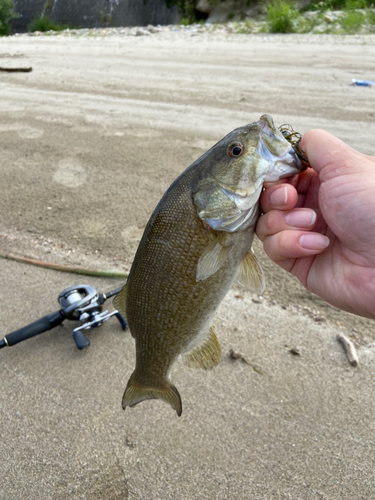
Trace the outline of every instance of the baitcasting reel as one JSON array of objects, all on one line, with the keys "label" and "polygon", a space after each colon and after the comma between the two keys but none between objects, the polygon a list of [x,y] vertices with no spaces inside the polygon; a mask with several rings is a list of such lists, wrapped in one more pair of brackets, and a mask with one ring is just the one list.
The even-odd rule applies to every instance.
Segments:
[{"label": "baitcasting reel", "polygon": [[79,285],[67,288],[59,295],[58,299],[61,309],[42,318],[20,329],[5,336],[0,342],[0,348],[10,346],[44,332],[50,330],[60,324],[66,319],[74,321],[79,321],[83,324],[73,330],[73,338],[78,349],[83,349],[89,346],[90,342],[82,331],[100,326],[110,318],[115,315],[120,323],[123,330],[127,328],[127,323],[121,314],[116,310],[110,313],[106,310],[102,312],[103,303],[109,298],[117,294],[122,289],[119,288],[106,294],[99,294],[94,287],[87,285]]}]

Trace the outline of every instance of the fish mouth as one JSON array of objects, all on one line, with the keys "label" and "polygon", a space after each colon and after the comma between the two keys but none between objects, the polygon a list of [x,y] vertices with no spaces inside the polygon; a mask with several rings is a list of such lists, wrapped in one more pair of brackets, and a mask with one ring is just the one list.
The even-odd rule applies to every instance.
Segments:
[{"label": "fish mouth", "polygon": [[266,114],[261,116],[257,123],[260,136],[258,144],[257,151],[264,159],[269,162],[270,167],[263,179],[266,182],[274,182],[300,173],[307,168],[303,162],[306,158],[298,146],[301,135],[294,131],[292,127],[288,125],[283,125],[279,128],[275,127],[272,117]]},{"label": "fish mouth", "polygon": [[265,114],[260,117],[258,124],[260,131],[267,135],[267,136],[272,137],[276,136],[280,138],[284,139],[284,135],[282,133],[275,125],[273,120],[271,116],[267,114]]},{"label": "fish mouth", "polygon": [[285,144],[284,154],[279,156],[279,161],[275,162],[279,164],[283,163],[286,169],[285,173],[280,172],[280,178],[286,178],[301,172],[307,168],[308,161],[306,156],[302,149],[299,147],[299,143],[302,137],[300,133],[296,132],[290,124],[284,124],[277,128],[271,116],[266,113],[259,118],[258,125],[260,133],[265,135],[281,145],[281,142]]}]

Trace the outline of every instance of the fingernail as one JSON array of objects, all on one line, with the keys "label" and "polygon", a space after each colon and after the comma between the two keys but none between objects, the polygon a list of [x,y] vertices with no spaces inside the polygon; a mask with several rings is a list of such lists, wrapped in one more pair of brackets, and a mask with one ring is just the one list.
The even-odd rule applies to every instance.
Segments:
[{"label": "fingernail", "polygon": [[312,210],[296,210],[298,211],[293,211],[289,213],[285,216],[285,221],[290,228],[300,229],[301,228],[306,228],[314,224],[316,220],[316,213]]},{"label": "fingernail", "polygon": [[306,235],[302,235],[299,239],[300,246],[305,249],[310,250],[320,250],[324,249],[329,245],[330,241],[328,237],[318,234],[304,234]]},{"label": "fingernail", "polygon": [[287,187],[283,187],[276,190],[270,195],[270,202],[273,206],[277,207],[281,207],[286,205],[287,203]]}]

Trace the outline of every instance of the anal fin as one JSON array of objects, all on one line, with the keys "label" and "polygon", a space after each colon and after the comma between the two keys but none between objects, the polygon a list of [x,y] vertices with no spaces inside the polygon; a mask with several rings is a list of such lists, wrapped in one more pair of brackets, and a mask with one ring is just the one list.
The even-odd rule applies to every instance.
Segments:
[{"label": "anal fin", "polygon": [[180,356],[182,363],[191,368],[198,369],[211,369],[217,365],[218,365],[221,359],[221,348],[218,340],[214,332],[214,327],[212,324],[208,335],[202,343],[189,352]]},{"label": "anal fin", "polygon": [[265,288],[265,281],[262,269],[252,249],[245,256],[241,262],[236,279],[241,284],[251,291],[252,291],[260,295],[264,292]]}]

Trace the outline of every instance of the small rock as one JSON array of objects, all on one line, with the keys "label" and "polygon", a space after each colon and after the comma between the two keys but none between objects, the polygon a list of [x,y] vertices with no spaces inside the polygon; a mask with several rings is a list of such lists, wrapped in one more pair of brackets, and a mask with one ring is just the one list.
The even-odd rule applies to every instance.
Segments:
[{"label": "small rock", "polygon": [[134,35],[137,36],[149,36],[151,34],[150,31],[144,28],[139,28],[135,31]]},{"label": "small rock", "polygon": [[289,349],[289,351],[291,354],[300,356],[301,355],[300,350],[296,347],[294,348]]},{"label": "small rock", "polygon": [[313,316],[313,320],[317,322],[325,322],[326,320],[326,318],[322,316],[316,315],[317,316]]}]

